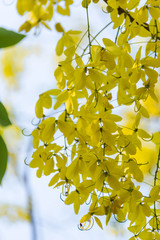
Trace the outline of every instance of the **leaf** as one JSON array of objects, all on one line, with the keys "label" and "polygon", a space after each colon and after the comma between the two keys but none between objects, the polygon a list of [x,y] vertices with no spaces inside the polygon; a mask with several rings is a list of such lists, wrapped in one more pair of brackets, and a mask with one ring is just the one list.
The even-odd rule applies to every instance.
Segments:
[{"label": "leaf", "polygon": [[152,8],[149,8],[149,11],[153,19],[157,19],[157,21],[160,16],[160,11],[158,7],[158,9],[154,7],[150,7]]},{"label": "leaf", "polygon": [[50,94],[45,93],[41,95],[40,94],[40,98],[43,106],[44,107],[48,109],[51,108],[52,104],[52,98],[48,95]]},{"label": "leaf", "polygon": [[33,9],[35,2],[35,0],[18,0],[17,3],[17,9],[19,14],[22,15],[27,11],[31,11]]},{"label": "leaf", "polygon": [[152,232],[149,232],[148,229],[146,229],[140,233],[139,236],[140,239],[145,240],[143,239],[148,240],[153,239]]},{"label": "leaf", "polygon": [[142,210],[145,215],[145,216],[150,217],[151,215],[151,210],[149,206],[145,203],[142,205]]},{"label": "leaf", "polygon": [[80,68],[84,68],[84,64],[81,58],[78,54],[75,54],[75,59],[76,63]]},{"label": "leaf", "polygon": [[108,224],[110,219],[112,214],[111,215],[111,210],[109,208],[108,213],[106,216],[106,227]]},{"label": "leaf", "polygon": [[74,176],[78,174],[79,168],[79,158],[76,158],[76,159],[72,161],[72,163],[68,166],[66,176],[69,180],[70,179],[74,178]]},{"label": "leaf", "polygon": [[32,143],[33,144],[33,148],[36,148],[34,149],[38,148],[39,144],[39,131],[40,130],[36,129],[34,130],[33,130],[32,134],[33,138]]},{"label": "leaf", "polygon": [[136,54],[136,59],[140,59],[141,57],[141,52],[142,46],[140,46]]},{"label": "leaf", "polygon": [[83,69],[79,68],[81,69],[76,69],[74,73],[75,79],[74,84],[75,82],[75,88],[78,90],[83,89],[85,87],[86,83],[86,78],[87,80],[85,73],[85,69]]},{"label": "leaf", "polygon": [[129,239],[130,240],[136,240],[136,238],[134,236]]},{"label": "leaf", "polygon": [[120,190],[120,182],[113,176],[108,176],[107,181],[110,187],[117,191]]},{"label": "leaf", "polygon": [[12,124],[11,123],[8,117],[8,114],[3,104],[0,102],[0,125],[4,126],[8,126]]},{"label": "leaf", "polygon": [[43,121],[45,122],[43,122],[45,125],[43,131],[42,129],[41,139],[44,143],[45,141],[48,142],[52,141],[55,131],[55,119],[56,118],[52,117],[50,118],[49,118]]},{"label": "leaf", "polygon": [[60,94],[61,90],[57,89],[52,89],[50,90],[49,90],[45,92],[46,94],[55,96],[59,94]]},{"label": "leaf", "polygon": [[98,226],[102,229],[103,229],[103,227],[101,221],[100,222],[99,218],[95,217],[94,218]]},{"label": "leaf", "polygon": [[130,0],[127,5],[128,10],[132,10],[134,8],[139,4],[140,0],[133,0],[135,1],[131,0]]},{"label": "leaf", "polygon": [[119,48],[114,42],[109,39],[105,38],[103,38],[103,42],[107,50],[113,54],[113,55],[117,56],[121,54],[121,50]]},{"label": "leaf", "polygon": [[153,137],[152,142],[156,144],[160,144],[160,132],[155,132],[153,135]]},{"label": "leaf", "polygon": [[85,214],[80,220],[80,224],[81,223],[85,222],[91,218],[91,214],[87,213],[89,214]]},{"label": "leaf", "polygon": [[151,135],[147,133],[147,132],[142,129],[138,129],[138,136],[143,139],[151,138]]},{"label": "leaf", "polygon": [[62,102],[60,103],[66,102],[67,98],[68,100],[69,94],[67,90],[65,90],[61,92],[57,97],[57,101]]},{"label": "leaf", "polygon": [[140,170],[136,162],[135,162],[131,160],[129,163],[130,172],[132,173],[135,180],[139,182],[142,182],[144,178],[142,171]]},{"label": "leaf", "polygon": [[[56,79],[57,87],[60,89],[64,89],[65,87],[66,82],[62,68],[60,66],[55,70],[54,75]],[[57,94],[56,95],[60,94],[60,92]]]},{"label": "leaf", "polygon": [[143,7],[141,8],[140,8],[137,14],[136,19],[141,25],[143,22],[147,22],[148,20],[148,9],[144,7]]},{"label": "leaf", "polygon": [[81,34],[82,32],[83,31],[74,30],[70,30],[66,33],[73,35]]},{"label": "leaf", "polygon": [[69,205],[73,203],[77,200],[77,193],[78,192],[74,191],[72,192],[71,192],[65,200],[65,204]]},{"label": "leaf", "polygon": [[58,182],[59,178],[59,173],[57,173],[57,175],[56,173],[50,181],[48,185],[48,186],[52,186],[56,184]]},{"label": "leaf", "polygon": [[43,110],[41,98],[40,100],[39,98],[35,106],[35,111],[37,118],[39,118],[43,117]]},{"label": "leaf", "polygon": [[65,184],[65,181],[61,181],[55,185],[54,188],[59,188],[57,187],[61,186]]},{"label": "leaf", "polygon": [[51,158],[47,160],[45,164],[44,171],[44,175],[48,176],[49,175],[54,171],[54,162],[53,158]]},{"label": "leaf", "polygon": [[0,28],[0,48],[3,48],[11,46],[16,44],[22,40],[25,36],[25,35],[14,32],[3,28]]},{"label": "leaf", "polygon": [[145,118],[149,118],[150,116],[147,110],[147,109],[142,106],[141,106],[139,111]]},{"label": "leaf", "polygon": [[135,188],[132,192],[132,197],[133,197],[135,201],[141,199],[143,196],[141,192],[136,189]]},{"label": "leaf", "polygon": [[3,177],[6,171],[7,165],[8,155],[8,151],[5,143],[2,137],[0,135],[0,184],[1,184]]},{"label": "leaf", "polygon": [[59,32],[64,32],[64,30],[61,24],[60,23],[56,23],[55,26],[56,31]]},{"label": "leaf", "polygon": [[75,214],[78,214],[80,208],[80,204],[78,194],[77,192],[76,197],[76,198],[74,202],[74,208]]},{"label": "leaf", "polygon": [[125,221],[125,215],[123,211],[123,210],[120,209],[117,214],[117,218],[118,222],[122,222]]},{"label": "leaf", "polygon": [[82,6],[83,8],[87,8],[88,6],[91,2],[91,0],[86,0],[88,1],[84,0],[82,2]]},{"label": "leaf", "polygon": [[115,9],[117,8],[117,5],[116,0],[108,0],[107,2],[109,6],[110,6]]},{"label": "leaf", "polygon": [[59,5],[57,7],[57,12],[62,15],[68,15],[69,17],[70,14],[69,7],[63,8]]},{"label": "leaf", "polygon": [[62,37],[58,42],[56,48],[56,52],[57,56],[58,56],[62,55],[64,48],[64,42]]},{"label": "leaf", "polygon": [[160,187],[158,186],[153,186],[152,190],[151,188],[150,194],[152,201],[158,201],[156,200],[160,199]]},{"label": "leaf", "polygon": [[76,149],[77,147],[75,143],[72,148],[71,155],[71,160],[73,160],[76,153]]}]

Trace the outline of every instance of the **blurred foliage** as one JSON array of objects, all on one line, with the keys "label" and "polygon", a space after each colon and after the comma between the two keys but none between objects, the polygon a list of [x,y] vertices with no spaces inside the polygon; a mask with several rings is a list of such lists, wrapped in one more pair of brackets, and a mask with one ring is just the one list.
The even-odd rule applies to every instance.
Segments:
[{"label": "blurred foliage", "polygon": [[26,221],[30,221],[30,216],[28,212],[28,210],[18,206],[14,205],[5,204],[1,204],[0,207],[0,217],[7,217],[10,221],[14,221],[13,222],[22,220]]},{"label": "blurred foliage", "polygon": [[[0,48],[5,48],[16,44],[22,40],[22,39],[26,36],[9,30],[3,29],[5,28],[0,28]],[[0,153],[1,151],[0,160],[0,184],[2,180],[6,170],[7,166],[8,155],[8,151],[5,143],[1,135],[0,136]],[[3,104],[0,101],[0,125],[4,127],[4,126],[6,127],[10,125],[11,123],[8,117],[8,114]]]},{"label": "blurred foliage", "polygon": [[18,79],[21,72],[22,73],[24,70],[24,61],[26,54],[27,56],[27,51],[23,48],[12,47],[12,48],[5,49],[5,52],[4,50],[1,57],[2,67],[2,73],[5,78],[6,82],[7,83],[9,88],[11,88],[18,89],[19,85]]}]

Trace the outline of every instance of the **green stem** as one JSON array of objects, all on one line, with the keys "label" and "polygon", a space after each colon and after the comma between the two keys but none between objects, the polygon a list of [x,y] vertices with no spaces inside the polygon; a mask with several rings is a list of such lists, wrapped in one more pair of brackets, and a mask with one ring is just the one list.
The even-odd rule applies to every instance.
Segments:
[{"label": "green stem", "polygon": [[88,29],[83,35],[79,42],[78,43],[75,49],[75,51],[76,51],[83,39],[88,31]]},{"label": "green stem", "polygon": [[135,233],[135,237],[137,237],[145,228],[153,218],[151,218],[142,228],[136,235]]},{"label": "green stem", "polygon": [[89,16],[88,8],[88,4],[87,0],[86,1],[86,8],[87,20],[88,34],[89,46],[90,58],[92,62],[91,46],[91,42],[90,29]]},{"label": "green stem", "polygon": [[[154,176],[154,186],[156,186],[157,182],[157,177],[159,168],[160,158],[160,147],[159,149],[158,160],[157,161],[156,168]],[[157,230],[159,230],[158,227],[157,215],[156,206],[156,201],[154,201],[154,216],[156,219],[156,224]]]},{"label": "green stem", "polygon": [[158,36],[158,32],[157,21],[155,20],[156,33],[156,37],[155,42],[156,43],[155,46],[155,59],[157,56],[157,44]]},{"label": "green stem", "polygon": [[115,44],[117,41],[120,29],[120,27],[118,27],[117,33],[115,39]]},{"label": "green stem", "polygon": [[[92,38],[91,43],[95,40],[97,36],[103,32],[112,22],[113,21],[110,22],[101,29],[96,35]],[[84,48],[82,55],[81,53],[81,57],[82,57],[89,46],[89,44],[88,44],[85,49]]]}]

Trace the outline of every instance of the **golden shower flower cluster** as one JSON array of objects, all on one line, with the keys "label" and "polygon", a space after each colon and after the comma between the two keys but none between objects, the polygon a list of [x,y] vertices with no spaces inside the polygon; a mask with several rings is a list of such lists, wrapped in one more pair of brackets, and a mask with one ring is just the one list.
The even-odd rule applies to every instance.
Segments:
[{"label": "golden shower flower cluster", "polygon": [[[155,170],[151,184],[147,185],[148,195],[144,194],[141,185],[145,177],[141,169],[145,161],[141,164],[135,157],[138,149],[143,152],[143,141],[153,141],[156,145],[160,143],[160,132],[149,134],[141,125],[141,121],[150,117],[144,103],[149,98],[158,101],[155,91],[155,86],[158,80],[158,69],[160,65],[160,25],[159,21],[160,13],[160,1],[146,1],[144,6],[138,8],[140,1],[114,0],[103,0],[106,4],[106,10],[110,15],[116,33],[115,42],[107,37],[102,39],[103,45],[94,42],[95,38],[90,34],[89,9],[91,1],[83,0],[81,5],[86,9],[88,42],[81,54],[78,47],[80,43],[75,42],[73,36],[81,33],[78,31],[62,31],[62,36],[57,44],[56,51],[57,56],[62,56],[63,60],[59,62],[54,74],[57,82],[57,89],[52,89],[40,95],[35,108],[36,115],[40,120],[36,129],[32,132],[34,152],[29,166],[37,169],[37,176],[50,175],[51,179],[49,185],[55,188],[61,186],[65,204],[73,204],[75,213],[78,214],[80,208],[89,198],[88,211],[80,220],[80,230],[90,229],[94,220],[102,228],[99,216],[106,216],[106,226],[113,215],[118,222],[130,221],[129,231],[134,234],[129,240],[142,239],[160,239],[159,229],[160,229],[159,207],[158,203],[160,198],[159,172],[160,152],[157,156]],[[128,106],[135,114],[134,122],[131,128],[123,127],[123,113],[114,111],[121,106]],[[34,3],[44,6],[49,1],[27,1],[33,3],[21,12],[33,10]],[[137,41],[137,37],[141,37],[146,44],[142,48],[138,42],[136,48],[131,47],[131,40]],[[64,1],[69,6],[71,1]],[[44,13],[48,13],[44,7]],[[101,32],[100,28],[97,37]]]},{"label": "golden shower flower cluster", "polygon": [[22,15],[27,14],[27,19],[24,24],[23,23],[19,30],[19,31],[23,31],[24,30],[27,32],[29,32],[32,28],[40,25],[41,24],[45,26],[46,28],[50,29],[48,22],[50,22],[54,14],[54,11],[62,15],[70,15],[70,6],[73,2],[73,0],[64,0],[66,1],[58,0],[17,0],[17,9],[19,14]]}]

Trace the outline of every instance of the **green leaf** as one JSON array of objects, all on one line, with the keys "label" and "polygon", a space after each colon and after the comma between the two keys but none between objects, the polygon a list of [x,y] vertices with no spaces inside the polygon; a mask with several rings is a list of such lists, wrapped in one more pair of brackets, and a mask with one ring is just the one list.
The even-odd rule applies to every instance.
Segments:
[{"label": "green leaf", "polygon": [[3,28],[0,28],[0,48],[3,48],[11,46],[16,44],[22,40],[25,36],[25,35],[14,32]]},{"label": "green leaf", "polygon": [[152,142],[156,144],[156,145],[160,144],[160,132],[155,132],[153,135]]},{"label": "green leaf", "polygon": [[3,104],[0,102],[0,125],[5,126],[11,125],[11,123],[8,117],[8,114]]},{"label": "green leaf", "polygon": [[101,229],[103,229],[103,227],[101,221],[99,220],[100,219],[94,216],[94,218],[96,222]]},{"label": "green leaf", "polygon": [[0,135],[0,184],[1,184],[3,177],[6,171],[8,157],[8,153],[6,145],[2,137]]}]

